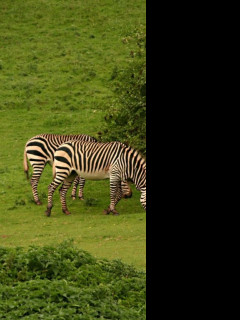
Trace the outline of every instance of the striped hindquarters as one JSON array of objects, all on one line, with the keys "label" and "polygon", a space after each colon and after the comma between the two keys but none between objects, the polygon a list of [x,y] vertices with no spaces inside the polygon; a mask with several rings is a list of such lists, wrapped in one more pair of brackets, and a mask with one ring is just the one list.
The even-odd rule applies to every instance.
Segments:
[{"label": "striped hindquarters", "polygon": [[61,135],[47,134],[43,134],[34,137],[29,140],[26,145],[25,150],[26,153],[31,164],[44,163],[49,162],[52,164],[54,158],[54,154],[58,147],[62,144],[68,141],[78,139],[76,140],[87,141],[96,141],[96,139],[90,136],[86,135]]}]

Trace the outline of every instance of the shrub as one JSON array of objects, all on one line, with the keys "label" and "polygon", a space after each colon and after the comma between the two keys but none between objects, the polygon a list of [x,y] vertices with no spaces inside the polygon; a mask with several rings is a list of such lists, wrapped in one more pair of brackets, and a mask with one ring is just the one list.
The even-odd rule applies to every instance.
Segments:
[{"label": "shrub", "polygon": [[105,141],[117,140],[132,146],[140,151],[144,154],[146,153],[146,48],[146,35],[144,29],[134,30],[134,34],[124,39],[123,43],[131,41],[136,43],[136,50],[131,52],[130,54],[132,58],[127,69],[120,71],[115,66],[112,73],[111,80],[115,79],[115,90],[116,98],[110,106],[108,106],[105,118],[105,127],[101,139]]},{"label": "shrub", "polygon": [[85,251],[74,248],[72,241],[67,241],[56,247],[31,247],[26,251],[22,248],[9,249],[0,247],[0,319],[70,319],[114,319],[145,319],[146,278],[145,273],[137,271],[131,266],[125,264],[118,260],[111,261],[103,260],[97,260]]}]

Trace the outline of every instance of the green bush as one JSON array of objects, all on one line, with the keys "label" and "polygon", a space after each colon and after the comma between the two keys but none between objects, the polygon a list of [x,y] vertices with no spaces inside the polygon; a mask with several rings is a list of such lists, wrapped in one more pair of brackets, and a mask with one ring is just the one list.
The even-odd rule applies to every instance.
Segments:
[{"label": "green bush", "polygon": [[145,306],[146,292],[146,278],[145,273],[137,271],[132,267],[117,260],[112,261],[102,260],[97,260],[88,253],[82,250],[77,250],[70,241],[63,243],[56,247],[30,247],[27,252],[21,248],[7,249],[0,246],[0,319],[86,319],[145,319],[146,310]]},{"label": "green bush", "polygon": [[105,118],[105,127],[101,138],[105,141],[113,140],[117,140],[132,146],[140,151],[144,154],[146,153],[146,34],[144,29],[140,27],[140,30],[135,30],[133,34],[123,39],[123,42],[131,42],[135,43],[135,50],[130,51],[131,59],[128,68],[121,71],[115,66],[112,73],[111,80],[114,80],[116,98],[108,108]]}]

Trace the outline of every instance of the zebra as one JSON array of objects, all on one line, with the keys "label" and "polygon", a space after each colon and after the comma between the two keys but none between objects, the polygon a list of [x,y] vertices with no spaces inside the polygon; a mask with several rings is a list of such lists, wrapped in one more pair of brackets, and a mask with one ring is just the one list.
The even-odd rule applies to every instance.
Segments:
[{"label": "zebra", "polygon": [[107,210],[103,210],[106,215],[112,212],[114,216],[120,214],[116,211],[115,207],[122,197],[121,181],[125,182],[129,179],[135,184],[137,189],[141,191],[140,202],[146,211],[146,164],[145,160],[138,151],[120,142],[94,142],[70,141],[60,146],[54,154],[53,175],[53,181],[48,187],[48,205],[45,214],[50,217],[53,204],[53,194],[61,183],[60,195],[62,210],[66,215],[70,215],[66,202],[66,194],[76,176],[79,175],[85,179],[94,180],[110,179],[110,205]]},{"label": "zebra", "polygon": [[[24,171],[28,180],[29,178],[28,169],[29,171],[28,159],[33,168],[33,173],[31,178],[32,194],[33,192],[34,201],[37,205],[41,205],[42,203],[39,198],[37,189],[40,178],[45,167],[48,162],[51,166],[53,163],[54,153],[61,144],[66,142],[70,140],[89,141],[98,141],[93,137],[85,134],[71,135],[44,134],[43,134],[40,134],[29,139],[25,146],[24,153]],[[83,200],[83,190],[85,183],[85,179],[78,176],[75,178],[71,196],[75,201],[78,184],[79,186],[79,199]],[[130,198],[132,195],[132,191],[127,183],[122,182],[123,197]]]},{"label": "zebra", "polygon": [[[24,171],[26,175],[27,179],[29,179],[29,175],[28,172],[29,168],[27,159],[33,167],[33,173],[31,179],[31,183],[34,200],[37,205],[43,205],[39,198],[37,189],[40,178],[45,167],[48,162],[52,167],[54,157],[54,153],[61,144],[70,140],[93,141],[97,141],[95,138],[88,135],[83,134],[75,135],[68,135],[46,134],[41,134],[36,136],[35,136],[28,140],[25,146],[24,153]],[[75,199],[76,195],[77,186],[80,185],[79,192],[79,199],[83,200],[83,188],[85,184],[85,180],[80,177],[76,177],[76,181],[74,183],[74,187],[72,193],[72,198]]]}]

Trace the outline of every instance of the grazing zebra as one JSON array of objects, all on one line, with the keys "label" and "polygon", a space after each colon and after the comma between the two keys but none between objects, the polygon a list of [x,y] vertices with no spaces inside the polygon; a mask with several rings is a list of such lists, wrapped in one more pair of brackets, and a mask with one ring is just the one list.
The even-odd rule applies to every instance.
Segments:
[{"label": "grazing zebra", "polygon": [[119,214],[114,208],[122,197],[121,181],[126,181],[130,178],[136,186],[141,192],[140,202],[146,211],[146,162],[138,152],[132,148],[125,145],[119,142],[110,142],[106,143],[94,142],[70,141],[60,146],[54,154],[54,159],[53,170],[54,178],[48,189],[48,205],[45,214],[50,217],[53,204],[53,194],[59,185],[62,184],[60,191],[60,195],[63,213],[70,215],[66,203],[66,194],[77,174],[85,179],[95,180],[110,179],[110,196],[111,200],[110,205],[105,211],[105,215],[111,212],[115,215]]},{"label": "grazing zebra", "polygon": [[[28,179],[29,179],[28,172],[29,168],[27,159],[33,167],[33,174],[31,178],[31,183],[34,200],[37,205],[41,205],[42,204],[39,198],[37,189],[39,180],[46,165],[48,162],[51,166],[53,163],[54,153],[61,144],[70,140],[89,141],[97,141],[96,139],[88,135],[81,134],[79,135],[66,135],[46,134],[42,134],[34,137],[29,140],[26,144],[24,152],[24,170]],[[75,178],[72,193],[72,198],[76,200],[76,192],[79,184],[79,199],[83,199],[83,189],[85,184],[85,180],[79,176]],[[127,183],[123,182],[121,183],[122,189],[123,197],[128,198],[132,196],[132,192],[130,188]]]},{"label": "grazing zebra", "polygon": [[[31,179],[31,183],[34,200],[37,205],[41,205],[42,204],[39,198],[37,189],[39,180],[46,165],[48,162],[51,166],[53,163],[54,153],[61,144],[66,142],[70,140],[93,141],[97,141],[96,139],[90,136],[82,134],[78,135],[67,135],[45,134],[41,134],[32,138],[26,143],[24,151],[24,170],[28,179],[29,179],[28,172],[29,168],[27,159],[28,159],[33,168],[33,173]],[[80,187],[79,192],[79,198],[83,200],[83,189],[85,182],[85,180],[77,176],[72,194],[72,198],[75,199],[76,197],[76,192],[78,183]]]}]

